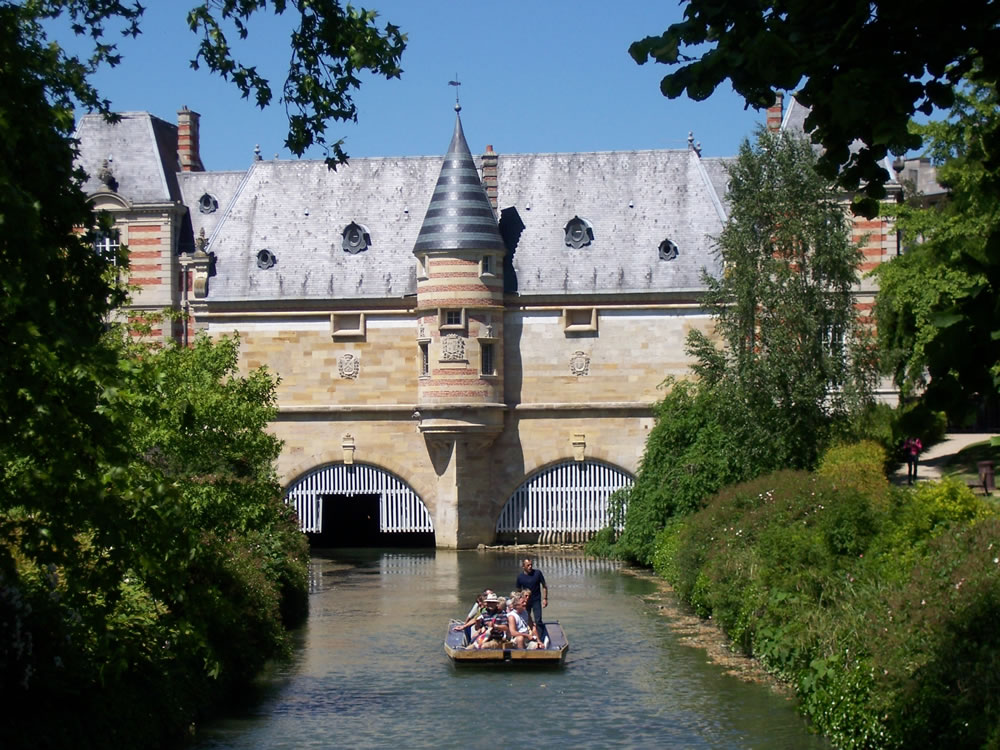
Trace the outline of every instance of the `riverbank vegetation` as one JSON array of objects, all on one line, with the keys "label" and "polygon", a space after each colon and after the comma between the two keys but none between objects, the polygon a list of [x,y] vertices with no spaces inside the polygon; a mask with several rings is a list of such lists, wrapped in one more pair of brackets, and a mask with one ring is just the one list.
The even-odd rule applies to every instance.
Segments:
[{"label": "riverbank vegetation", "polygon": [[[237,341],[198,339],[191,348],[147,345],[114,323],[126,318],[127,247],[111,263],[94,251],[95,230],[112,228],[110,218],[96,215],[81,187],[84,176],[75,166],[74,119],[77,106],[112,117],[110,103],[92,86],[91,75],[122,60],[113,37],[140,35],[144,8],[137,2],[0,0],[0,332],[0,573],[0,748],[169,747],[196,720],[245,687],[267,661],[288,652],[290,629],[304,620],[307,602],[306,543],[282,498],[274,467],[280,444],[264,429],[275,413],[275,378],[265,371],[237,372]],[[245,37],[251,17],[289,12],[298,23],[289,40],[294,63],[282,88],[290,115],[287,145],[297,155],[313,144],[328,145],[331,166],[346,158],[339,142],[327,141],[330,120],[352,120],[359,71],[395,78],[406,37],[393,25],[377,28],[375,13],[333,3],[268,5],[243,1],[195,3],[186,17],[196,39],[196,62],[230,81],[262,107],[271,101],[271,87],[254,66],[237,59],[225,33]],[[48,35],[62,25],[90,45],[77,57]]]},{"label": "riverbank vegetation", "polygon": [[[683,382],[668,380],[634,485],[617,496],[619,534],[609,527],[592,541],[587,550],[653,567],[701,617],[709,618],[729,636],[734,648],[753,658],[796,691],[804,715],[839,748],[1000,747],[1000,704],[996,663],[1000,640],[993,626],[1000,612],[1000,518],[991,500],[975,496],[965,482],[949,479],[908,488],[891,486],[885,477],[899,464],[902,439],[917,435],[927,447],[944,436],[945,416],[926,400],[912,400],[897,409],[872,403],[870,386],[876,369],[874,342],[856,327],[850,294],[852,257],[840,224],[795,202],[803,194],[811,205],[830,206],[830,185],[799,178],[799,168],[812,170],[811,153],[797,152],[793,140],[762,135],[754,146],[746,145],[731,173],[731,219],[718,243],[725,272],[708,286],[723,349],[696,333],[687,340],[697,379]],[[988,381],[992,360],[979,368]]]},{"label": "riverbank vegetation", "polygon": [[33,477],[47,468],[26,451],[15,457],[11,445],[4,452],[6,489],[20,489],[19,497],[0,509],[0,553],[5,561],[0,602],[5,637],[0,647],[0,690],[9,717],[0,727],[0,743],[5,747],[163,747],[177,741],[191,724],[246,688],[267,662],[290,652],[290,629],[302,623],[306,614],[308,548],[290,509],[284,503],[273,466],[281,444],[264,429],[275,412],[275,379],[266,372],[236,373],[238,341],[198,339],[192,348],[151,346],[123,337],[107,341],[119,358],[118,378],[105,384],[98,408],[115,443],[117,462],[101,460],[86,468],[97,476],[94,497],[39,503],[32,494]]},{"label": "riverbank vegetation", "polygon": [[1000,739],[1000,679],[996,667],[1000,635],[994,626],[1000,611],[1000,521],[994,505],[953,480],[921,483],[915,490],[890,486],[883,475],[881,449],[871,442],[829,451],[815,472],[784,470],[723,489],[698,512],[673,520],[657,535],[653,566],[700,615],[711,619],[731,637],[734,646],[795,687],[803,713],[839,748],[995,747]]},{"label": "riverbank vegetation", "polygon": [[780,468],[812,469],[822,448],[840,436],[862,429],[887,429],[882,415],[868,406],[876,369],[873,341],[857,319],[852,288],[858,282],[859,249],[852,243],[843,205],[831,182],[817,175],[815,154],[809,142],[790,134],[759,131],[753,144],[746,140],[729,172],[730,218],[716,242],[723,271],[718,277],[706,276],[705,307],[712,313],[719,342],[695,329],[686,341],[697,379],[689,382],[667,381],[634,486],[618,498],[625,513],[623,533],[616,539],[610,529],[597,537],[591,550],[650,565],[655,535],[670,518],[696,511],[710,495],[723,487]]}]

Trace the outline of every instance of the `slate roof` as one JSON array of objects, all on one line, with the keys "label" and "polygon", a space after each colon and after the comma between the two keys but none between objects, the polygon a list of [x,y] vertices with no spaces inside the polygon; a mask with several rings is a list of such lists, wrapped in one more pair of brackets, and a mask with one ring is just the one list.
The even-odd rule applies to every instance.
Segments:
[{"label": "slate roof", "polygon": [[[110,126],[99,117],[85,116],[79,123],[80,163],[93,175],[110,155],[120,194],[134,202],[182,200],[188,209],[178,243],[180,252],[190,252],[198,232],[203,228],[216,261],[209,286],[208,302],[285,302],[394,298],[416,294],[416,264],[413,253],[439,177],[449,172],[451,156],[358,158],[332,172],[322,161],[255,161],[246,172],[177,172],[176,127],[145,113],[125,113],[119,125]],[[725,159],[702,159],[693,150],[647,151],[498,155],[498,198],[501,235],[513,252],[510,262],[520,295],[635,294],[701,291],[701,269],[719,272],[712,237],[720,234],[724,220]],[[594,233],[591,243],[577,249],[566,245],[565,226],[575,215],[585,220]],[[343,232],[352,222],[363,227],[371,242],[362,252],[345,252]],[[471,184],[481,173],[479,159],[462,155],[463,180]],[[677,258],[661,261],[658,247],[668,239],[677,245]],[[258,253],[268,249],[277,261],[269,269],[258,266]],[[207,193],[218,205],[208,213],[200,211],[200,198]],[[458,121],[452,147],[468,150]],[[103,186],[92,176],[84,188],[93,193]],[[488,246],[497,241],[490,217],[488,230]]]},{"label": "slate roof", "polygon": [[[253,164],[214,228],[208,250],[216,255],[216,275],[210,281],[209,301],[342,299],[397,297],[416,293],[416,263],[411,253],[442,162],[440,157],[357,158],[331,172],[323,161],[260,161]],[[368,228],[372,246],[356,254],[344,251],[342,231],[353,222]],[[269,269],[258,268],[257,254],[264,249],[270,250],[278,261]]]},{"label": "slate roof", "polygon": [[[524,225],[513,258],[519,294],[638,293],[701,290],[701,270],[719,271],[711,237],[722,232],[724,211],[698,155],[690,150],[550,154],[500,155],[498,167],[498,195],[500,208],[514,207]],[[592,225],[594,238],[590,245],[577,249],[566,246],[563,227],[576,215]],[[659,245],[668,238],[678,245],[679,255],[671,261],[659,260]]]},{"label": "slate roof", "polygon": [[[189,211],[185,219],[179,243],[180,252],[192,252],[194,248],[194,240],[203,228],[207,239],[212,238],[218,225],[249,173],[248,171],[210,172],[179,172],[177,177],[182,199]],[[200,204],[202,197],[207,195],[215,201],[215,209],[210,211],[202,211]]]},{"label": "slate roof", "polygon": [[466,141],[459,116],[456,114],[455,130],[416,242],[414,252],[433,250],[505,250],[497,226],[497,219]]},{"label": "slate roof", "polygon": [[105,159],[109,159],[111,170],[117,182],[116,192],[135,203],[163,203],[181,199],[177,181],[177,127],[145,112],[124,112],[117,124],[108,124],[101,115],[84,115],[78,123],[75,136],[80,141],[77,162],[89,175],[82,188],[88,195],[105,187],[96,177]]}]

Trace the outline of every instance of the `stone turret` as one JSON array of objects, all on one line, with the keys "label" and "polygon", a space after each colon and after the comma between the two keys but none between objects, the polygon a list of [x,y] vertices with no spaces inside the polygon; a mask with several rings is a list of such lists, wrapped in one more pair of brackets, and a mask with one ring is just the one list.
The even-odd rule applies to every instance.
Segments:
[{"label": "stone turret", "polygon": [[460,118],[457,114],[454,133],[413,251],[417,261],[417,336],[423,364],[418,384],[419,426],[424,435],[493,435],[502,428],[503,372],[503,261],[505,248],[490,201],[465,138]]}]

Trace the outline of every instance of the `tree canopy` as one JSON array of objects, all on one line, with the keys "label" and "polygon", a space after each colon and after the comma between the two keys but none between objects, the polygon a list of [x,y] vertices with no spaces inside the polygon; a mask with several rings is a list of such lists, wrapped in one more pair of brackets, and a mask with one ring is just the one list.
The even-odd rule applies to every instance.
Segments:
[{"label": "tree canopy", "polygon": [[[633,42],[629,52],[640,65],[649,60],[677,67],[662,79],[661,92],[672,99],[685,93],[694,100],[705,99],[726,79],[752,108],[770,107],[778,91],[794,91],[798,101],[812,109],[805,124],[814,141],[825,147],[818,166],[828,178],[838,175],[843,186],[850,190],[863,189],[867,197],[857,208],[869,216],[875,215],[889,175],[878,163],[889,153],[899,154],[921,147],[921,136],[908,128],[913,115],[952,106],[956,89],[965,74],[978,67],[984,79],[996,83],[1000,71],[1000,5],[990,0],[959,0],[958,4],[914,3],[903,0],[834,0],[819,4],[802,0],[735,2],[731,0],[687,0],[683,20],[668,27],[662,34]],[[1000,172],[1000,134],[995,129],[987,135],[992,145],[987,169]],[[857,140],[863,147],[851,150]]]},{"label": "tree canopy", "polygon": [[948,119],[915,127],[928,142],[930,155],[937,165],[937,180],[949,189],[948,200],[927,207],[919,197],[897,208],[898,222],[907,252],[875,270],[881,286],[875,310],[885,365],[905,394],[922,394],[930,408],[946,410],[954,419],[962,419],[978,406],[998,400],[1000,392],[1000,176],[989,164],[996,158],[990,139],[1000,126],[1000,97],[994,84],[981,80],[974,70],[958,93]]},{"label": "tree canopy", "polygon": [[[127,293],[92,245],[90,228],[99,222],[80,187],[83,176],[74,166],[74,105],[109,114],[111,107],[88,79],[97,66],[121,61],[109,31],[138,35],[144,7],[122,0],[0,0],[0,363],[0,700],[10,717],[0,724],[0,745],[7,747],[153,747],[169,745],[198,716],[287,647],[287,629],[305,616],[305,541],[282,498],[273,465],[280,446],[264,429],[275,408],[275,380],[265,372],[237,373],[236,343],[199,341],[192,349],[144,347],[112,325]],[[243,37],[250,16],[295,10],[302,21],[290,40],[294,58],[281,94],[290,115],[289,148],[297,154],[313,143],[329,145],[331,165],[345,155],[325,138],[326,122],[356,116],[351,96],[361,70],[395,76],[405,37],[393,25],[378,31],[373,12],[343,7],[333,0],[203,0],[190,11],[189,24],[203,36],[195,60],[232,81],[262,106],[272,100],[268,82],[234,56],[226,37],[230,28]],[[75,32],[92,39],[92,53],[85,60],[68,54],[47,37],[47,20],[68,18]]]},{"label": "tree canopy", "polygon": [[849,225],[841,199],[831,182],[815,172],[815,155],[809,143],[789,133],[774,134],[761,130],[753,144],[745,140],[729,172],[730,217],[716,243],[722,270],[718,276],[706,275],[703,303],[712,314],[715,329],[712,337],[693,329],[686,342],[698,379],[693,382],[667,382],[670,391],[658,407],[656,425],[651,429],[635,485],[628,494],[625,528],[612,554],[650,565],[656,534],[671,517],[689,514],[722,487],[775,469],[812,467],[832,434],[869,403],[875,365],[868,338],[857,319],[852,288],[858,278],[859,249],[851,243]]},{"label": "tree canopy", "polygon": [[[290,37],[290,59],[287,77],[280,89],[280,100],[288,114],[289,128],[284,145],[294,154],[301,155],[314,144],[326,147],[331,167],[346,160],[341,140],[328,141],[327,128],[330,121],[357,121],[357,109],[351,94],[362,85],[359,76],[366,71],[389,79],[401,76],[400,61],[407,37],[391,22],[379,29],[376,11],[341,4],[338,0],[238,0],[202,0],[187,11],[188,26],[199,38],[191,64],[195,70],[203,66],[236,85],[241,93],[262,108],[271,104],[274,94],[272,84],[254,65],[238,57],[231,38],[247,39],[253,17],[297,13],[298,22]],[[122,59],[114,42],[109,40],[113,29],[127,37],[141,34],[144,8],[138,0],[31,0],[12,4],[7,0],[0,4],[16,8],[22,24],[30,25],[33,38],[45,41],[45,31],[38,21],[60,17],[67,18],[75,34],[92,38],[92,53],[85,59],[63,54],[57,45],[52,49],[60,74],[49,77],[50,94],[58,105],[68,105],[74,98],[92,111],[109,113],[111,105],[89,82],[87,76],[102,65],[116,66]]]}]

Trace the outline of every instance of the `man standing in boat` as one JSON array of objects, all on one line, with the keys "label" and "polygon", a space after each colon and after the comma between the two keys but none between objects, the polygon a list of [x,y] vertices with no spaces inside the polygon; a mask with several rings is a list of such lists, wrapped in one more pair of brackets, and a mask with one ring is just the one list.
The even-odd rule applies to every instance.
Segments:
[{"label": "man standing in boat", "polygon": [[544,642],[546,635],[542,615],[542,609],[547,606],[547,586],[544,576],[541,571],[534,568],[533,561],[529,556],[522,560],[522,571],[517,577],[515,587],[521,590],[527,590],[529,594],[526,607],[538,629],[538,637]]}]

